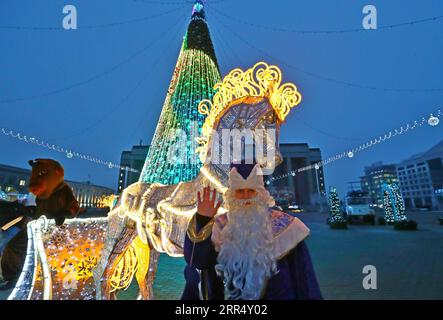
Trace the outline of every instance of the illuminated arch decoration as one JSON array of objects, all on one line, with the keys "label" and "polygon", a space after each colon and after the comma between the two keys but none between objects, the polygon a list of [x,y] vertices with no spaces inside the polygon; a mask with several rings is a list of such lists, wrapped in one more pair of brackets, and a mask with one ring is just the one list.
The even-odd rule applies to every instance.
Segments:
[{"label": "illuminated arch decoration", "polygon": [[258,62],[251,68],[244,71],[238,68],[234,69],[224,78],[222,82],[216,84],[213,88],[217,91],[212,100],[202,100],[199,104],[198,109],[200,113],[207,116],[202,128],[202,136],[196,139],[199,145],[196,150],[199,155],[201,162],[205,162],[209,142],[214,126],[217,121],[229,107],[246,98],[266,98],[272,106],[280,122],[284,121],[290,110],[301,102],[302,97],[293,83],[286,83],[282,84],[282,74],[280,69],[274,65],[269,65],[264,62]]}]

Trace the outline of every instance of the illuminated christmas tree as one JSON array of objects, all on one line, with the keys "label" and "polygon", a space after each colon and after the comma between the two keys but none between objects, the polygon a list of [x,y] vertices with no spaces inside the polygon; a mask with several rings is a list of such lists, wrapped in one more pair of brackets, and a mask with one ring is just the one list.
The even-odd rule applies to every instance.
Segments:
[{"label": "illuminated christmas tree", "polygon": [[390,193],[388,190],[389,187],[385,187],[383,193],[383,205],[385,216],[384,218],[386,223],[391,224],[394,222],[394,212],[392,203]]},{"label": "illuminated christmas tree", "polygon": [[343,217],[340,208],[340,202],[338,194],[336,189],[332,187],[331,186],[329,193],[329,215],[328,222],[332,229],[333,228],[346,228],[347,222],[346,224],[346,220]]},{"label": "illuminated christmas tree", "polygon": [[417,230],[418,225],[416,221],[412,220],[408,220],[405,213],[405,204],[400,189],[397,184],[384,184],[382,188],[384,195],[384,201],[385,221],[389,224],[393,224],[395,230]]},{"label": "illuminated christmas tree", "polygon": [[406,221],[407,219],[406,215],[405,214],[405,205],[403,197],[401,193],[400,189],[396,183],[390,185],[391,189],[392,190],[395,202],[395,207],[396,211],[395,220],[397,222]]},{"label": "illuminated christmas tree", "polygon": [[192,180],[196,177],[202,164],[195,152],[197,145],[195,138],[201,135],[201,127],[206,117],[198,112],[199,101],[206,99],[211,99],[215,92],[213,88],[215,84],[221,80],[221,76],[206,20],[202,1],[196,1],[193,8],[192,15],[180,52],[159,120],[139,181],[149,183],[175,184]]},{"label": "illuminated christmas tree", "polygon": [[391,223],[406,221],[407,219],[405,212],[405,207],[404,200],[402,196],[401,192],[397,184],[384,184],[382,189],[384,194],[384,199],[383,203],[385,215],[385,219],[386,223],[393,224]]}]

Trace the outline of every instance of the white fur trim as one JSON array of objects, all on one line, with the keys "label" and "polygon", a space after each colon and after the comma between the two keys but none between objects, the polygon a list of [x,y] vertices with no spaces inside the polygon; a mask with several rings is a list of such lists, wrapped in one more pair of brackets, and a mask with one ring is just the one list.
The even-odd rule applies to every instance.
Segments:
[{"label": "white fur trim", "polygon": [[299,219],[294,217],[294,220],[282,231],[274,238],[274,244],[276,252],[276,256],[280,259],[288,253],[302,241],[308,237],[310,233],[310,229]]},{"label": "white fur trim", "polygon": [[[302,241],[306,239],[310,233],[310,229],[299,219],[294,216],[292,221],[285,229],[281,231],[276,235],[274,235],[274,244],[277,258],[280,259],[288,253],[294,248]],[[216,216],[211,237],[216,251],[218,252],[220,248],[221,240],[221,233],[222,229],[227,222],[227,214],[224,214]]]}]

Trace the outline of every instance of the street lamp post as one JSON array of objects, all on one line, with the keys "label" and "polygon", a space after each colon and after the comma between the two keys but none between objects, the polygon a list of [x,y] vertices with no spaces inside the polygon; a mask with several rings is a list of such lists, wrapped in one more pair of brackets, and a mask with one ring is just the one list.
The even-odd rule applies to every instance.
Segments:
[{"label": "street lamp post", "polygon": [[319,180],[318,175],[318,170],[316,167],[315,171],[316,175],[316,179],[317,191],[319,196],[320,208],[320,212],[323,212],[323,207],[322,196],[321,196]]}]

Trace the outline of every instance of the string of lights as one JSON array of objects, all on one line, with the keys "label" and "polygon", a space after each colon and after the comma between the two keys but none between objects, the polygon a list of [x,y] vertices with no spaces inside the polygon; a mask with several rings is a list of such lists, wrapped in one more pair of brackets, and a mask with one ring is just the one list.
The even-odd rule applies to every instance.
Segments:
[{"label": "string of lights", "polygon": [[[133,130],[128,136],[128,141],[132,141],[136,135],[141,126],[146,124],[151,120],[152,110],[151,108],[147,108],[144,114],[139,116],[140,119],[137,125],[133,126]],[[167,56],[163,53],[171,52],[171,48],[177,43],[174,36],[172,39],[165,42],[169,44],[167,48],[163,51],[158,60],[154,62],[154,69],[159,67],[160,58]],[[165,88],[160,85],[152,96],[154,97],[159,96],[164,89]],[[174,35],[181,39],[181,35],[176,29],[171,27],[172,33]],[[185,16],[181,21],[182,23],[189,18]],[[145,100],[149,99],[147,96]]]},{"label": "string of lights", "polygon": [[[179,5],[184,3],[189,4],[193,4],[196,2],[192,0],[188,1],[187,0],[181,1],[169,1],[149,0],[131,0],[134,2],[139,2],[149,4],[169,5]],[[205,5],[210,4],[214,4],[223,3],[231,0],[214,0],[212,1],[205,1]]]},{"label": "string of lights", "polygon": [[[129,140],[133,140],[136,134],[140,127],[148,121],[147,118],[150,113],[153,110],[147,109],[145,114],[144,115],[140,117],[140,121],[139,122],[134,128],[133,132],[129,135],[128,136]],[[164,89],[159,87],[158,91],[157,89],[157,94],[158,94],[161,92],[159,91]],[[170,43],[172,44],[176,42],[172,41]],[[185,20],[189,18],[185,17]],[[177,33],[175,34],[179,35],[179,33]]]},{"label": "string of lights", "polygon": [[440,122],[440,118],[443,115],[440,109],[434,112],[433,112],[428,115],[394,129],[378,137],[342,152],[312,165],[307,166],[294,170],[288,172],[272,178],[268,179],[266,183],[268,186],[271,182],[285,178],[291,175],[294,176],[299,173],[314,169],[317,170],[326,165],[345,158],[353,158],[358,153],[382,143],[386,142],[393,138],[414,130],[426,124],[432,127],[436,127]]},{"label": "string of lights", "polygon": [[139,171],[135,169],[128,167],[123,167],[110,161],[106,161],[87,154],[80,153],[69,148],[62,147],[54,144],[51,144],[41,139],[32,136],[28,136],[16,131],[15,131],[2,127],[0,129],[0,133],[8,137],[24,142],[45,148],[54,151],[65,154],[67,158],[80,158],[78,159],[89,161],[97,164],[104,165],[111,169],[113,168],[117,168],[120,170],[126,170],[138,173]]},{"label": "string of lights", "polygon": [[[302,123],[300,124],[304,125],[312,130],[317,132],[326,137],[331,138],[336,140],[353,141],[357,141],[359,140],[350,137],[346,137],[338,136],[334,134],[315,127],[303,120],[299,115],[295,117],[297,119],[297,123]],[[293,111],[296,112],[297,112],[297,110]]]},{"label": "string of lights", "polygon": [[[241,19],[230,15],[216,8],[211,8],[219,14],[229,19],[238,23],[252,27],[270,31],[273,32],[284,32],[288,33],[309,34],[336,34],[351,33],[369,31],[363,28],[355,28],[336,30],[308,30],[276,27],[258,24],[252,23],[245,19]],[[438,15],[436,16],[430,17],[422,19],[418,19],[400,23],[380,26],[377,27],[377,30],[388,30],[401,27],[408,26],[416,25],[431,22],[435,22],[439,21],[443,19],[443,15]],[[372,32],[373,30],[369,30]]]},{"label": "string of lights", "polygon": [[220,59],[219,63],[220,73],[223,74],[222,66],[223,64],[224,71],[230,70],[229,69],[226,62],[227,61],[229,60],[227,50],[218,39],[219,37],[216,28],[211,24],[210,32],[215,41],[214,41],[213,45],[216,52],[218,52],[218,56],[221,56],[220,53],[223,52],[223,57],[225,58]]},{"label": "string of lights", "polygon": [[[162,31],[164,32],[159,33],[157,37],[145,46],[110,68],[104,71],[91,76],[84,80],[76,82],[61,88],[45,92],[28,96],[5,99],[0,100],[0,103],[3,104],[19,102],[37,99],[46,97],[58,94],[69,91],[90,83],[94,81],[104,77],[114,72],[123,66],[127,64],[153,47],[154,44],[160,40],[164,39],[166,34],[171,30],[169,28]],[[175,21],[183,21],[181,19]]]},{"label": "string of lights", "polygon": [[[115,27],[129,24],[138,23],[157,18],[162,17],[171,13],[180,10],[187,4],[183,4],[180,6],[164,12],[158,13],[151,15],[133,19],[101,24],[93,25],[79,25],[76,29],[100,29],[104,28]],[[0,29],[9,30],[17,30],[21,31],[25,30],[30,31],[67,31],[61,26],[50,26],[46,27],[30,26],[3,25],[2,25],[0,25]]]},{"label": "string of lights", "polygon": [[[199,173],[201,165],[195,150],[197,142],[194,138],[199,136],[199,131],[205,119],[205,115],[198,112],[197,106],[202,100],[211,99],[215,92],[214,85],[221,81],[219,69],[208,26],[205,19],[205,13],[202,4],[197,1],[193,10],[192,17],[187,29],[168,90],[162,110],[146,159],[139,181],[147,183],[175,184],[181,182],[192,181]],[[177,137],[171,137],[171,132],[180,132],[180,153],[177,152]]]},{"label": "string of lights", "polygon": [[[228,40],[224,39],[221,32],[217,29],[215,25],[213,25],[214,34],[218,40],[214,43],[221,43],[221,50],[224,54],[224,56],[229,57],[225,50],[225,46],[230,57],[229,61],[236,61],[241,63],[240,57],[236,54],[236,50],[231,46]],[[336,135],[317,128],[308,123],[301,118],[300,115],[297,115],[297,121],[309,128],[323,135],[336,140],[354,141],[359,141],[359,140],[346,137],[340,137]],[[292,112],[298,113],[301,109],[297,109]],[[224,63],[226,71],[230,69],[226,67],[226,63]],[[232,59],[233,56],[236,59]],[[224,61],[225,59],[221,60]]]},{"label": "string of lights", "polygon": [[234,68],[228,66],[227,61],[236,61],[237,64],[241,63],[241,61],[237,55],[235,51],[229,49],[225,42],[225,41],[222,36],[220,31],[216,28],[215,24],[211,24],[211,32],[213,35],[215,41],[214,42],[214,47],[219,54],[221,53],[224,58],[219,60],[219,65],[222,64],[224,68],[225,72],[230,72],[228,71]]},{"label": "string of lights", "polygon": [[[149,67],[142,77],[118,103],[103,114],[101,114],[99,119],[94,120],[90,125],[65,136],[53,138],[51,136],[51,140],[63,140],[79,136],[91,131],[96,128],[103,123],[113,114],[118,110],[122,109],[121,108],[140,87],[149,77],[155,75],[156,68],[158,67],[161,60],[165,57],[165,53],[169,51],[172,43],[176,43],[171,39],[179,33],[176,32],[176,26],[179,25],[187,19],[185,17],[179,20],[169,28],[170,34],[163,33],[163,38],[169,38],[164,42],[169,45],[163,50],[162,50],[157,58],[153,63],[148,65],[154,67]],[[141,126],[142,120],[147,120],[141,117],[140,124]],[[151,111],[150,109],[147,109],[147,113]]]},{"label": "string of lights", "polygon": [[188,4],[192,4],[194,2],[188,1],[169,1],[151,0],[132,0],[133,2],[137,2],[146,4],[171,5],[183,5],[184,3]]},{"label": "string of lights", "polygon": [[[227,52],[228,53],[224,55],[228,57],[227,61],[231,61],[237,64],[248,65],[246,64],[243,56],[238,54],[236,49],[231,46],[230,41],[229,39],[225,39],[224,35],[223,37],[223,32],[217,28],[216,24],[211,24],[212,28],[219,41],[215,41],[216,44],[220,42],[220,47],[223,52]],[[235,66],[231,66],[226,68],[227,71],[231,70],[236,67]]]},{"label": "string of lights", "polygon": [[392,88],[375,86],[365,85],[337,79],[312,72],[302,69],[296,66],[277,58],[265,51],[257,47],[249,41],[241,36],[231,28],[224,23],[217,15],[213,15],[220,23],[223,27],[229,31],[236,37],[247,45],[261,54],[273,60],[280,61],[280,64],[284,65],[299,72],[318,79],[350,87],[368,90],[389,92],[404,93],[423,93],[442,92],[443,88],[425,88],[421,89],[413,88]]}]

